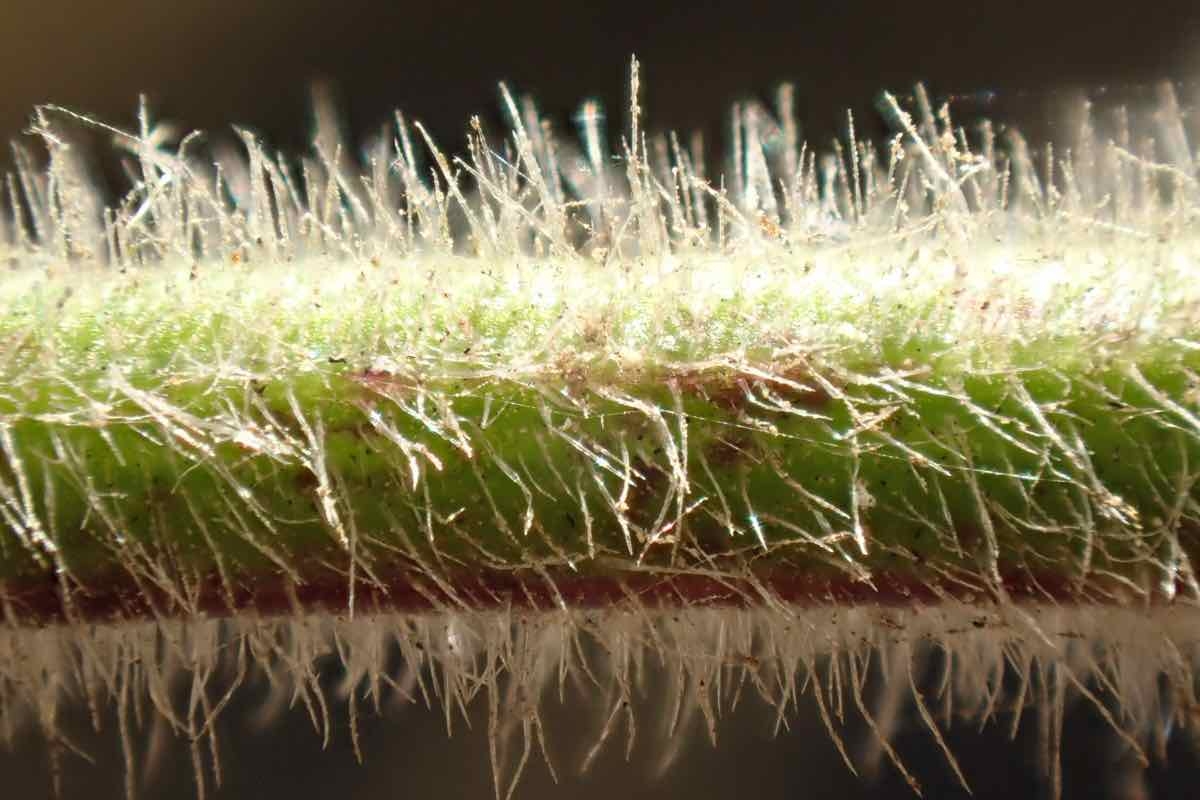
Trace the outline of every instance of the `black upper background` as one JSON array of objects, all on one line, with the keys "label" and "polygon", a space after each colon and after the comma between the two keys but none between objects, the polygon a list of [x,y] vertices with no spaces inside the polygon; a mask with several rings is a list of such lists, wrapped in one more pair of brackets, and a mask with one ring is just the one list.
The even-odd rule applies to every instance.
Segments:
[{"label": "black upper background", "polygon": [[[387,121],[394,107],[425,123],[446,148],[461,150],[467,118],[477,112],[499,129],[498,80],[534,97],[562,131],[582,99],[599,98],[608,109],[611,135],[626,124],[628,60],[635,53],[642,62],[646,125],[651,129],[703,130],[720,156],[729,104],[746,96],[769,100],[779,81],[794,82],[803,132],[820,145],[839,132],[848,106],[866,131],[879,130],[871,105],[881,89],[903,92],[924,80],[935,97],[995,91],[992,104],[964,101],[965,111],[1011,118],[1040,135],[1053,130],[1054,109],[1078,88],[1140,98],[1160,78],[1177,80],[1185,103],[1200,101],[1200,11],[1188,2],[889,2],[693,3],[619,2],[426,2],[416,3],[122,0],[82,2],[8,0],[0,5],[0,138],[20,138],[34,104],[53,101],[132,129],[138,93],[147,92],[153,114],[224,137],[231,122],[253,127],[272,145],[295,153],[307,145],[308,86],[321,79],[334,89],[351,139]],[[334,704],[336,732],[326,753],[300,710],[261,732],[246,722],[253,693],[230,709],[222,727],[227,786],[220,797],[490,797],[483,715],[447,743],[440,713],[414,709],[363,723],[367,766],[353,765],[343,712]],[[557,788],[536,763],[519,797],[779,797],[912,796],[886,764],[873,782],[850,778],[806,700],[791,731],[771,739],[768,711],[749,704],[723,729],[717,750],[697,738],[676,770],[652,781],[647,757],[623,762],[620,743],[582,780],[568,769]],[[1189,797],[1200,773],[1193,749],[1179,736],[1141,786],[1122,779],[1129,762],[1097,714],[1080,711],[1068,715],[1063,749],[1067,797]],[[1037,776],[1036,717],[1029,715],[1015,744],[1002,725],[954,727],[949,737],[981,797],[1047,797]],[[65,722],[99,766],[68,755],[63,781],[67,797],[121,797],[120,756],[112,718],[100,734],[89,733],[79,708]],[[45,797],[50,787],[46,751],[37,736],[23,736],[12,753],[0,752],[0,796]],[[896,744],[934,797],[961,796],[930,738],[917,726],[903,730]],[[556,754],[568,761],[584,749],[599,720],[570,706],[552,711]],[[163,755],[143,797],[190,796],[190,768],[185,748]],[[858,752],[869,733],[852,721],[845,736]]]},{"label": "black upper background", "polygon": [[635,53],[643,63],[643,102],[649,129],[703,130],[719,149],[731,103],[748,96],[769,100],[778,82],[794,82],[803,132],[822,146],[843,127],[845,108],[852,108],[867,132],[879,121],[871,106],[882,89],[903,93],[922,80],[936,97],[994,90],[997,102],[983,111],[1036,125],[1058,101],[1046,92],[1105,87],[1135,91],[1163,77],[1186,82],[1200,69],[1200,11],[1190,2],[987,2],[924,0],[913,2],[653,2],[391,2],[278,0],[118,0],[87,2],[7,0],[0,7],[0,138],[19,136],[35,103],[55,102],[131,129],[139,93],[147,93],[153,115],[222,137],[232,122],[256,129],[272,145],[294,153],[306,147],[309,86],[319,79],[334,88],[351,138],[375,131],[398,108],[426,125],[445,148],[461,151],[469,115],[480,114],[499,130],[498,81],[532,97],[563,131],[583,98],[600,98],[609,113],[610,135],[627,124],[628,60]]}]

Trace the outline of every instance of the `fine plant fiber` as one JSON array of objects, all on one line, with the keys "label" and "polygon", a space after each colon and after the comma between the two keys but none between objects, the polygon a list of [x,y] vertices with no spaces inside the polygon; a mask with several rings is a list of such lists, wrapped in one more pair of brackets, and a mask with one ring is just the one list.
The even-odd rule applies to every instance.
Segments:
[{"label": "fine plant fiber", "polygon": [[[908,104],[883,94],[879,107],[894,134],[878,143],[857,136],[853,117],[827,151],[801,142],[789,87],[771,108],[748,102],[733,110],[733,158],[723,177],[709,170],[700,141],[651,134],[641,125],[635,60],[627,128],[610,143],[600,107],[584,104],[576,143],[502,87],[510,134],[494,139],[472,118],[464,157],[451,156],[404,116],[359,151],[343,144],[329,115],[319,114],[310,155],[292,160],[240,129],[241,151],[205,150],[195,134],[176,139],[143,108],[133,134],[52,105],[34,113],[41,154],[16,149],[0,232],[0,730],[10,739],[36,724],[59,759],[74,749],[56,723],[64,702],[86,701],[96,724],[115,707],[132,797],[138,788],[135,729],[156,716],[190,744],[198,794],[220,780],[217,717],[240,685],[266,675],[280,704],[303,703],[321,737],[332,735],[316,662],[335,654],[357,748],[356,714],[390,696],[443,705],[448,728],[477,695],[487,704],[496,795],[510,796],[533,750],[546,751],[538,707],[579,691],[606,698],[593,750],[647,725],[671,739],[696,726],[716,741],[718,717],[745,691],[758,693],[784,720],[807,694],[850,770],[863,764],[839,733],[847,714],[864,718],[884,760],[922,791],[890,743],[899,703],[911,708],[964,786],[969,785],[941,731],[951,719],[1040,718],[1048,779],[1059,788],[1058,740],[1067,703],[1088,701],[1144,763],[1190,724],[1196,701],[1200,431],[1200,189],[1185,117],[1168,83],[1145,119],[1079,109],[1070,140],[1038,148],[986,122],[965,130],[919,86]],[[81,127],[112,136],[133,188],[108,208],[71,137]],[[671,677],[664,720],[635,720],[630,709],[652,667]],[[919,678],[939,659],[946,679],[931,692]],[[885,678],[884,699],[863,698],[870,676]]]}]

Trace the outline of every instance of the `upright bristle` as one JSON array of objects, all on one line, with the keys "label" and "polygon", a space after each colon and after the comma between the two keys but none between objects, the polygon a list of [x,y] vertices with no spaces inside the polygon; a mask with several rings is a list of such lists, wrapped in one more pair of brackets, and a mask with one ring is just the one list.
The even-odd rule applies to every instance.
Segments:
[{"label": "upright bristle", "polygon": [[[329,733],[313,662],[332,649],[345,663],[351,716],[387,675],[381,654],[395,642],[424,692],[426,671],[449,716],[479,692],[489,695],[497,793],[511,792],[503,745],[520,729],[516,773],[541,733],[537,700],[568,676],[612,695],[600,742],[612,736],[651,652],[672,669],[683,716],[700,714],[711,733],[731,686],[748,681],[783,714],[809,686],[831,735],[854,769],[833,720],[853,706],[878,736],[879,752],[920,789],[888,741],[904,697],[958,772],[912,666],[933,647],[949,653],[944,696],[981,721],[1040,692],[1059,721],[1067,696],[1086,697],[1135,749],[1156,733],[1155,720],[1192,708],[1198,512],[1194,464],[1200,463],[1200,287],[1197,177],[1182,110],[1165,84],[1154,138],[1137,139],[1122,115],[1110,139],[1084,108],[1072,143],[1034,153],[1017,133],[968,135],[918,87],[912,112],[890,94],[880,104],[896,135],[875,145],[846,117],[845,138],[824,154],[799,141],[792,91],[781,90],[776,111],[748,102],[733,113],[734,158],[727,178],[711,178],[699,144],[647,133],[640,119],[635,61],[628,134],[610,138],[598,103],[582,106],[579,146],[558,138],[533,105],[501,89],[513,134],[496,144],[474,118],[465,158],[440,151],[424,127],[397,114],[394,135],[363,150],[360,176],[328,115],[319,113],[312,155],[293,163],[240,129],[242,152],[201,155],[194,136],[174,141],[142,105],[136,135],[48,105],[33,120],[49,157],[44,169],[18,148],[3,242],[10,269],[0,281],[0,594],[10,626],[0,636],[0,706],[9,725],[29,711],[53,740],[58,706],[72,696],[117,703],[128,754],[131,697],[146,698],[191,745],[202,794],[222,698],[209,676],[267,669],[306,702],[321,733]],[[107,211],[63,129],[75,124],[107,131],[127,157],[134,188]],[[874,660],[895,665],[880,714],[860,694]],[[174,707],[163,687],[180,674],[193,680],[186,709]],[[1014,670],[1023,688],[1007,698],[1000,684]]]}]

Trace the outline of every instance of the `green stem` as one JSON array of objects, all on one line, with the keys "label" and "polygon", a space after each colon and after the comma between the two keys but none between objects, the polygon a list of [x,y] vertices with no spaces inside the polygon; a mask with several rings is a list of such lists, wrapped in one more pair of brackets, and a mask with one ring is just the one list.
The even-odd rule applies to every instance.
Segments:
[{"label": "green stem", "polygon": [[[1174,400],[1188,395],[1200,355],[1184,344],[1095,340],[1085,355],[1066,337],[1011,348],[1002,369],[982,370],[958,348],[931,357],[932,342],[918,335],[858,348],[745,347],[628,363],[610,340],[605,356],[559,345],[545,369],[505,370],[461,359],[458,342],[404,362],[336,340],[335,328],[361,335],[362,318],[334,322],[305,319],[306,333],[328,349],[253,352],[239,326],[179,327],[198,311],[183,304],[146,324],[117,322],[117,332],[139,343],[132,365],[111,363],[115,351],[67,376],[63,360],[88,361],[112,339],[100,335],[84,350],[64,353],[61,330],[82,324],[68,303],[55,325],[27,334],[12,360],[10,391],[2,402],[5,442],[0,478],[7,500],[0,574],[13,591],[44,585],[87,597],[115,580],[184,612],[193,587],[217,576],[226,599],[247,585],[275,578],[300,587],[334,570],[376,589],[412,580],[443,594],[466,574],[488,571],[603,577],[792,575],[824,590],[831,584],[964,586],[1001,595],[1023,576],[1055,576],[1051,597],[1155,596],[1195,585],[1188,563],[1196,532],[1182,513],[1188,465],[1200,461],[1193,417]],[[121,291],[133,307],[148,305],[162,286],[133,280]],[[504,329],[477,316],[467,327]]]}]

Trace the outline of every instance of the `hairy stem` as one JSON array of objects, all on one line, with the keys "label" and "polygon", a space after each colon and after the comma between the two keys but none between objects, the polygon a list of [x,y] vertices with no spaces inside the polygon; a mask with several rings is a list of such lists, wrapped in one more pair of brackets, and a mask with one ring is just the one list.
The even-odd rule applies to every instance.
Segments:
[{"label": "hairy stem", "polygon": [[[506,707],[521,722],[526,756],[546,675],[584,675],[615,698],[603,741],[637,680],[628,655],[651,647],[677,654],[679,689],[711,726],[729,663],[784,712],[811,677],[823,718],[844,756],[820,683],[841,715],[844,669],[857,707],[915,789],[860,695],[872,651],[915,659],[927,640],[986,664],[979,674],[956,674],[977,718],[995,714],[1006,668],[1020,673],[1017,718],[1033,683],[1060,708],[1069,688],[1100,706],[1089,680],[1130,703],[1111,723],[1136,748],[1159,717],[1195,705],[1188,615],[1197,596],[1200,365],[1197,182],[1179,107],[1165,89],[1162,143],[1135,147],[1124,115],[1108,139],[1085,117],[1073,148],[1036,162],[1015,133],[1002,149],[988,124],[974,143],[917,89],[910,112],[883,96],[896,135],[882,148],[850,137],[821,159],[798,141],[788,90],[776,110],[747,106],[736,113],[738,150],[728,183],[709,180],[699,150],[639,130],[635,63],[631,127],[617,166],[603,154],[598,113],[585,105],[581,146],[557,140],[532,105],[503,94],[514,132],[496,147],[474,119],[467,158],[450,159],[400,116],[392,139],[367,150],[358,176],[325,126],[298,168],[243,131],[244,157],[222,162],[193,155],[188,136],[171,152],[144,110],[136,136],[51,106],[34,118],[50,154],[44,173],[21,159],[4,230],[9,269],[0,279],[0,599],[10,627],[0,639],[0,688],[29,695],[47,732],[70,674],[94,706],[98,686],[125,705],[131,686],[181,668],[194,682],[185,717],[154,687],[153,703],[196,748],[214,717],[206,682],[216,666],[283,660],[307,704],[314,657],[333,648],[347,659],[352,707],[361,681],[379,682],[382,641],[394,639],[412,662],[443,670],[446,709],[487,686],[492,724]],[[130,155],[135,188],[104,212],[60,124],[106,129]],[[379,614],[374,629],[306,614],[329,611]],[[582,635],[611,656],[606,673],[578,653]],[[504,615],[533,607],[534,632]],[[83,622],[115,621],[77,640]],[[136,618],[156,620],[149,640]],[[419,166],[419,136],[432,169]]]}]

